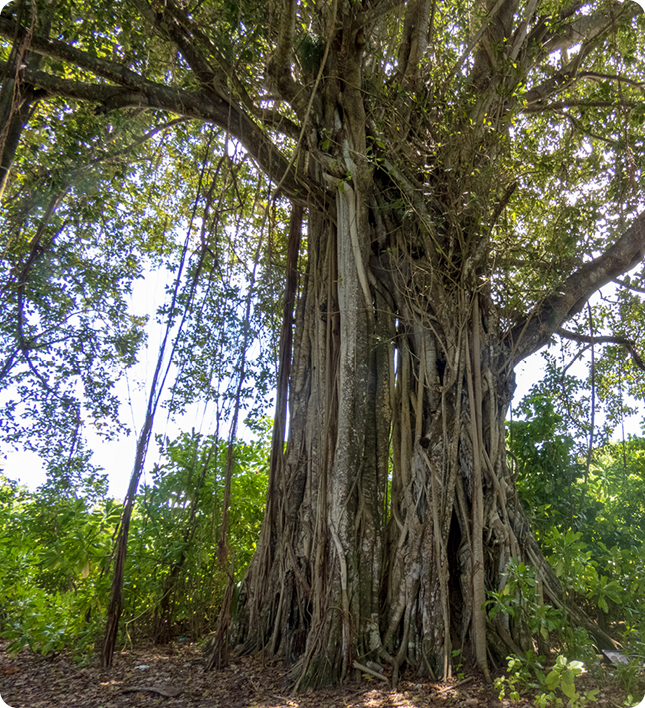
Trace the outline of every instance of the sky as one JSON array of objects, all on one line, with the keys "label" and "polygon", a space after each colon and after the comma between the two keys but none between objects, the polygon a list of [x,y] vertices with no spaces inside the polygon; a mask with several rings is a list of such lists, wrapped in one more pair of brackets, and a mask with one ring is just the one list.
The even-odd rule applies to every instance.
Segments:
[{"label": "sky", "polygon": [[[132,472],[138,435],[144,423],[150,387],[156,365],[165,326],[158,323],[155,316],[156,308],[166,300],[166,289],[175,275],[163,270],[147,272],[146,277],[134,282],[128,310],[135,315],[148,314],[149,318],[146,328],[147,340],[139,355],[137,364],[127,371],[123,378],[116,384],[115,392],[121,401],[120,418],[132,431],[128,436],[124,434],[111,441],[106,441],[86,426],[85,433],[88,448],[94,452],[90,462],[103,468],[108,478],[110,496],[121,498],[125,495]],[[195,404],[188,407],[186,413],[175,420],[169,418],[167,410],[161,404],[156,413],[152,437],[148,449],[144,471],[140,484],[150,480],[150,474],[154,465],[160,458],[155,435],[175,439],[181,432],[194,430],[205,435],[215,432],[214,407],[204,408],[204,404]],[[19,452],[2,449],[0,453],[0,471],[11,480],[19,481],[33,491],[47,480],[45,470],[37,454],[29,452]],[[251,440],[253,435],[242,422],[238,427],[238,437]],[[219,432],[225,435],[227,431],[225,426]],[[166,388],[171,384],[172,370]]]},{"label": "sky", "polygon": [[[152,377],[163,332],[162,328],[151,315],[147,326],[148,338],[147,345],[142,351],[138,362],[117,385],[117,393],[122,401],[120,418],[134,431],[128,436],[123,435],[111,442],[106,442],[88,430],[88,448],[94,451],[92,462],[104,469],[108,477],[110,495],[121,499],[126,492],[133,466],[137,436],[144,420],[150,382]],[[166,410],[160,406],[156,415],[153,435],[169,436],[172,440],[181,432],[193,429],[206,435],[214,431],[213,419],[201,404],[188,407],[186,414],[174,421],[169,419]],[[12,452],[0,457],[0,468],[6,476],[23,484],[32,490],[45,482],[45,473],[39,458],[33,453]],[[135,314],[153,313],[158,304],[164,300],[168,274],[159,271],[148,274],[145,280],[136,281],[131,298],[131,311]],[[544,360],[539,352],[524,360],[516,369],[516,388],[512,406],[516,406],[535,384],[541,380],[544,372]],[[159,461],[157,443],[152,439],[149,447],[142,482],[149,480],[154,463]],[[644,407],[640,405],[640,412],[625,421],[625,434],[640,435]],[[240,437],[251,439],[252,433],[242,425],[239,431]],[[570,372],[584,376],[584,362],[580,362],[578,370]]]}]

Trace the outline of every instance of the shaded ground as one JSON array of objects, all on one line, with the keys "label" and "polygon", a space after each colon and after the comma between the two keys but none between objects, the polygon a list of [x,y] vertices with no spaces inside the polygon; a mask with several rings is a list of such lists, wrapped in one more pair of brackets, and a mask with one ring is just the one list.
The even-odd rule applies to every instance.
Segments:
[{"label": "shaded ground", "polygon": [[[14,657],[6,652],[6,642],[0,642],[0,694],[10,708],[123,708],[163,706],[169,708],[448,708],[454,706],[466,708],[527,708],[533,704],[529,697],[517,703],[499,700],[496,690],[474,677],[456,680],[451,684],[400,681],[397,690],[391,690],[385,682],[363,676],[343,687],[293,695],[282,685],[286,670],[281,663],[262,660],[258,657],[236,659],[228,668],[218,672],[204,672],[203,657],[197,645],[178,644],[160,648],[143,648],[117,653],[111,671],[101,670],[96,663],[81,668],[67,652],[51,658],[44,658],[26,649]],[[601,690],[597,706],[601,708],[623,708],[624,695],[610,683],[604,686],[596,684]],[[152,687],[158,691],[132,690]]]}]

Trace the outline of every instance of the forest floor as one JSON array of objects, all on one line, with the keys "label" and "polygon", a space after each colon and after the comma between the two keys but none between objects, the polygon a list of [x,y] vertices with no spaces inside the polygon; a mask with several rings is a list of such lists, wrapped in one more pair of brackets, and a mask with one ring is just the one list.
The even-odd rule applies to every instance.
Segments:
[{"label": "forest floor", "polygon": [[[367,676],[341,687],[291,695],[289,689],[284,687],[285,668],[281,663],[254,657],[237,658],[225,669],[215,672],[204,672],[204,657],[198,645],[186,642],[163,647],[135,649],[116,653],[113,668],[109,671],[100,669],[95,661],[86,666],[79,666],[68,652],[45,658],[24,648],[17,656],[6,652],[7,642],[0,642],[0,696],[10,708],[124,708],[147,707],[187,708],[487,708],[528,708],[533,705],[530,695],[519,702],[498,699],[498,691],[475,676],[469,676],[447,683],[400,681],[395,691],[384,682]],[[604,684],[581,676],[579,689],[599,688],[597,708],[623,708],[625,697],[612,681]]]}]

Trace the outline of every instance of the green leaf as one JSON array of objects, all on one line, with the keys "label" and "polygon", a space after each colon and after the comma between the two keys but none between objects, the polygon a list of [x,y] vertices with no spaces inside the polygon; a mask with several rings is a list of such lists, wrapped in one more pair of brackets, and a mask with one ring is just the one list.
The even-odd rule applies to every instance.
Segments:
[{"label": "green leaf", "polygon": [[568,698],[573,699],[576,697],[574,674],[568,670],[562,673],[560,687],[562,691]]},{"label": "green leaf", "polygon": [[546,677],[545,681],[545,685],[548,690],[553,691],[557,688],[560,682],[560,676],[559,672],[555,670],[551,670]]}]

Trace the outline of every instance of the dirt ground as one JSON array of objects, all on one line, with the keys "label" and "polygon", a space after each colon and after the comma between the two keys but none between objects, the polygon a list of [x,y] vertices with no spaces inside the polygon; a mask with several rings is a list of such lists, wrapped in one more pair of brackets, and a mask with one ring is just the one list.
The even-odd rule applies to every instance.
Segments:
[{"label": "dirt ground", "polygon": [[[396,691],[386,682],[364,675],[342,687],[292,695],[284,685],[286,670],[281,663],[265,661],[258,657],[237,658],[225,670],[205,673],[202,654],[197,644],[180,643],[161,648],[141,648],[117,653],[111,671],[101,670],[96,662],[80,667],[66,652],[46,659],[26,649],[14,657],[6,652],[6,642],[0,642],[0,696],[10,708],[125,708],[163,706],[169,708],[446,708],[456,706],[467,708],[527,708],[533,704],[530,696],[517,703],[499,699],[496,690],[476,677],[469,676],[446,683],[400,681]],[[600,690],[597,708],[624,708],[625,698],[612,681],[594,683]],[[580,688],[590,688],[589,678]]]}]

